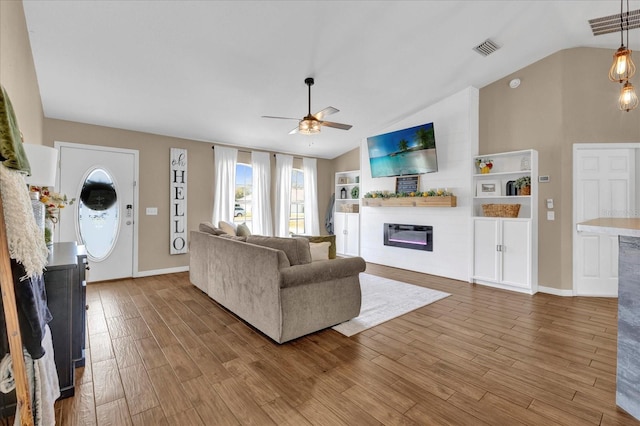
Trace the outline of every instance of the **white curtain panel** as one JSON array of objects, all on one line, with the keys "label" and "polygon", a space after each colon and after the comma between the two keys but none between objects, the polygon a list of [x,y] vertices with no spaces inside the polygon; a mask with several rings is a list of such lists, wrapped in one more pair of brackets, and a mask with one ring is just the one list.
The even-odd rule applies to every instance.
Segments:
[{"label": "white curtain panel", "polygon": [[270,154],[265,152],[257,152],[253,151],[251,155],[252,163],[252,185],[253,189],[252,198],[252,234],[271,236],[273,232],[270,198],[271,187]]},{"label": "white curtain panel", "polygon": [[215,183],[214,206],[212,217],[212,222],[216,227],[219,221],[226,221],[233,224],[235,201],[235,188],[237,155],[238,149],[216,146],[214,149]]},{"label": "white curtain panel", "polygon": [[320,235],[319,224],[318,204],[317,189],[317,160],[314,158],[303,158],[304,192],[304,224],[305,234],[310,235]]},{"label": "white curtain panel", "polygon": [[279,237],[289,237],[289,222],[290,210],[291,188],[293,164],[293,155],[276,154],[276,175],[277,183],[276,188],[275,231],[275,235]]}]

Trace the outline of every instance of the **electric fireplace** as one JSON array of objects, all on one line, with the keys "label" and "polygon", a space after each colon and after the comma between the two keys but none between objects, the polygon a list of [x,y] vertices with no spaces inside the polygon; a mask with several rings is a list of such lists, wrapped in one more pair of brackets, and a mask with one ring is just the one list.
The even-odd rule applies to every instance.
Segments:
[{"label": "electric fireplace", "polygon": [[384,245],[399,247],[417,250],[433,251],[433,226],[384,223]]}]

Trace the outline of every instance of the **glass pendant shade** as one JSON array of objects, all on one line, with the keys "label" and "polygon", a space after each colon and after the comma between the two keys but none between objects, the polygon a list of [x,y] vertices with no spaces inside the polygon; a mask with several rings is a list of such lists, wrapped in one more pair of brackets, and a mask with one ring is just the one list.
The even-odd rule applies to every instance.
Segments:
[{"label": "glass pendant shade", "polygon": [[303,134],[315,134],[320,132],[320,126],[319,121],[306,118],[300,122],[298,131]]},{"label": "glass pendant shade", "polygon": [[632,51],[623,45],[613,54],[614,59],[609,74],[609,79],[614,82],[625,82],[635,74],[636,68],[632,60]]},{"label": "glass pendant shade", "polygon": [[633,85],[627,81],[623,86],[620,94],[619,101],[619,106],[620,110],[628,112],[634,109],[638,106],[639,102],[638,96],[636,95],[635,90]]}]

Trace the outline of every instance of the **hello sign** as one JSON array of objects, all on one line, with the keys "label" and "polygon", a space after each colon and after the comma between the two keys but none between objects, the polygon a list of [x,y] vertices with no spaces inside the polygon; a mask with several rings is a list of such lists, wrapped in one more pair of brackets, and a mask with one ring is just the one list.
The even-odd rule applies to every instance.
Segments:
[{"label": "hello sign", "polygon": [[188,249],[187,242],[187,173],[187,149],[171,148],[170,161],[170,186],[171,190],[170,195],[170,254],[180,254],[187,253]]}]

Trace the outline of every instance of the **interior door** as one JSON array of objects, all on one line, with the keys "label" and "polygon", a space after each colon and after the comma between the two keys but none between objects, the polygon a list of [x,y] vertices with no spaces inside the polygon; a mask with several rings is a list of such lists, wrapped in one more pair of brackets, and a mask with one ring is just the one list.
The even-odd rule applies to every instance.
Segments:
[{"label": "interior door", "polygon": [[129,277],[133,277],[135,224],[134,206],[135,192],[135,179],[137,167],[137,151],[85,145],[55,143],[60,152],[60,169],[58,186],[62,192],[76,199],[75,203],[63,210],[56,234],[57,241],[75,241],[85,245],[90,269],[86,280],[92,282]]},{"label": "interior door", "polygon": [[[575,196],[575,218],[577,223],[601,217],[629,217],[634,205],[635,149],[576,149],[574,163],[576,180],[574,184]],[[617,237],[600,234],[582,232],[578,233],[574,227],[574,280],[575,284],[574,291],[577,295],[602,296],[616,297],[618,293],[618,241]]]}]

